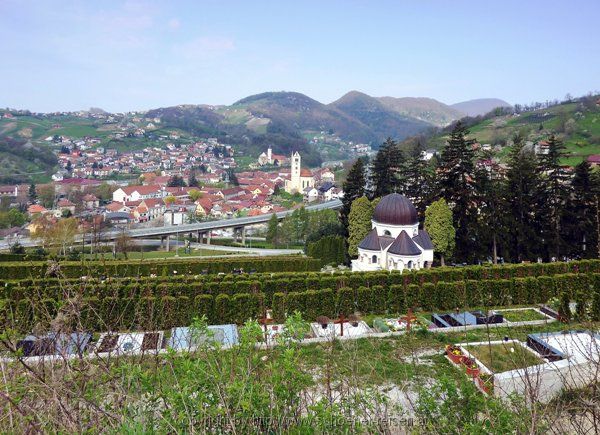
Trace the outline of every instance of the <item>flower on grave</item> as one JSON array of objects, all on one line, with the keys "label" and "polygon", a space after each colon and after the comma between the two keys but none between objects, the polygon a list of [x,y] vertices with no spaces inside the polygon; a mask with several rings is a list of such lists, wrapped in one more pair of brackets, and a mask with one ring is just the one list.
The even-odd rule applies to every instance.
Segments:
[{"label": "flower on grave", "polygon": [[464,357],[462,360],[463,365],[470,369],[477,369],[478,367],[478,366],[475,360],[471,359],[473,358]]},{"label": "flower on grave", "polygon": [[266,362],[268,359],[269,358],[265,355],[261,357],[261,361]]}]

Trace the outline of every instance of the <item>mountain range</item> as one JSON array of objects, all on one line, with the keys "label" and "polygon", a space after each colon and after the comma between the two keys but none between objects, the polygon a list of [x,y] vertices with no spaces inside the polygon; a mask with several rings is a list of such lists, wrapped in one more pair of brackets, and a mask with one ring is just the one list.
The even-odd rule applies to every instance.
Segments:
[{"label": "mountain range", "polygon": [[[267,92],[246,97],[228,106],[199,104],[157,108],[145,112],[144,118],[160,118],[160,131],[178,130],[198,138],[215,137],[222,143],[234,145],[240,156],[254,157],[271,145],[276,153],[287,154],[294,150],[300,151],[306,164],[312,166],[326,160],[343,158],[338,141],[370,144],[376,146],[389,137],[398,140],[426,132],[433,128],[445,126],[467,115],[484,114],[499,106],[509,106],[506,102],[496,99],[471,100],[453,105],[448,105],[431,98],[416,98],[374,97],[358,91],[351,91],[332,103],[324,104],[303,94],[295,92]],[[44,139],[55,134],[64,134],[74,138],[84,136],[101,138],[101,146],[122,149],[129,146],[149,146],[157,133],[153,130],[139,140],[109,138],[107,126],[99,123],[95,115],[108,113],[98,108],[88,110],[89,118],[60,114],[19,116],[14,119],[0,119],[0,159],[19,172],[35,172],[39,167],[50,171],[56,162],[46,159],[32,159],[18,148],[29,140],[35,146],[47,149]],[[138,114],[120,114],[123,125],[132,125],[131,121]],[[1,146],[14,139],[19,147]],[[144,128],[148,122],[134,126]]]},{"label": "mountain range", "polygon": [[324,104],[303,94],[295,92],[267,92],[246,97],[228,106],[188,105],[176,106],[151,110],[146,115],[150,117],[160,117],[164,125],[182,129],[199,135],[206,134],[222,137],[241,139],[252,144],[272,143],[279,152],[286,152],[293,148],[307,148],[301,145],[306,139],[323,132],[338,136],[343,140],[377,145],[389,137],[399,140],[424,132],[433,127],[442,127],[462,117],[484,114],[499,106],[511,106],[504,101],[497,99],[469,100],[451,106],[430,98],[413,98],[373,97],[359,91],[351,91],[329,104]]}]

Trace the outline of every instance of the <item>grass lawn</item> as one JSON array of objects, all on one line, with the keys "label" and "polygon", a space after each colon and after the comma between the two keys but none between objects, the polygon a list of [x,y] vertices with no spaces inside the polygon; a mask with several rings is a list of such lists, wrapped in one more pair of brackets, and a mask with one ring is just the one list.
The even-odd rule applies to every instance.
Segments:
[{"label": "grass lawn", "polygon": [[475,346],[469,346],[465,348],[476,358],[488,368],[495,373],[499,373],[515,369],[527,367],[545,362],[543,360],[527,350],[520,345],[512,342],[505,343]]},{"label": "grass lawn", "polygon": [[[177,253],[174,247],[171,251],[149,251],[145,252],[135,251],[128,253],[128,259],[152,259],[173,258]],[[183,248],[179,248],[178,257],[182,258],[204,256],[221,256],[237,254],[238,255],[243,253],[228,251],[214,250],[201,248],[192,250],[190,254],[186,254]],[[101,254],[86,254],[86,259],[100,259],[102,254],[107,259],[113,259],[112,253],[105,253]],[[124,254],[118,254],[118,259],[124,259]]]},{"label": "grass lawn", "polygon": [[508,311],[501,311],[505,319],[512,322],[520,322],[527,321],[544,320],[548,318],[534,309],[526,309],[528,310]]}]

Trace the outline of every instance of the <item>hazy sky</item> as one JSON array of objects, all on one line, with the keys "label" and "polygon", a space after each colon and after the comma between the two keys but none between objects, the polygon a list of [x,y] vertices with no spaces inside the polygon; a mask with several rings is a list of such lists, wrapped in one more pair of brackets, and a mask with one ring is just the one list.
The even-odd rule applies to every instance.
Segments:
[{"label": "hazy sky", "polygon": [[48,1],[0,0],[0,107],[26,108],[37,111],[76,110],[95,106],[111,111],[143,109],[186,103],[229,104],[248,95],[271,90],[299,91],[327,104],[353,88],[375,96],[429,96],[447,103],[482,97],[500,97],[512,103],[561,98],[567,93],[578,95],[600,89],[600,1],[528,1],[450,1],[416,0],[404,1],[298,0],[250,1],[205,0],[185,1]]}]

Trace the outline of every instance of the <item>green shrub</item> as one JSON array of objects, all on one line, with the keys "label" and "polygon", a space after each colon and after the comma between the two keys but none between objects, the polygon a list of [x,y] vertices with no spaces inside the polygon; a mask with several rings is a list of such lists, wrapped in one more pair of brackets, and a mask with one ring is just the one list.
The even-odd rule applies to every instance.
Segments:
[{"label": "green shrub", "polygon": [[219,294],[215,299],[215,307],[214,312],[216,321],[219,323],[230,323],[234,321],[234,318],[230,296],[226,294]]},{"label": "green shrub", "polygon": [[354,290],[349,287],[343,287],[338,289],[337,296],[336,310],[336,314],[338,317],[342,315],[348,316],[356,311],[355,298]]},{"label": "green shrub", "polygon": [[[205,294],[201,294],[194,297],[193,310],[190,315],[191,319],[196,318],[200,318],[206,316],[207,321],[213,323],[220,321],[217,317],[214,311],[215,309],[215,298],[211,295]],[[191,322],[183,324],[188,326]]]},{"label": "green shrub", "polygon": [[[390,312],[401,313],[405,311],[405,294],[404,285],[394,284],[389,287],[387,302],[387,305]],[[410,284],[417,288],[418,292],[418,285]]]}]

